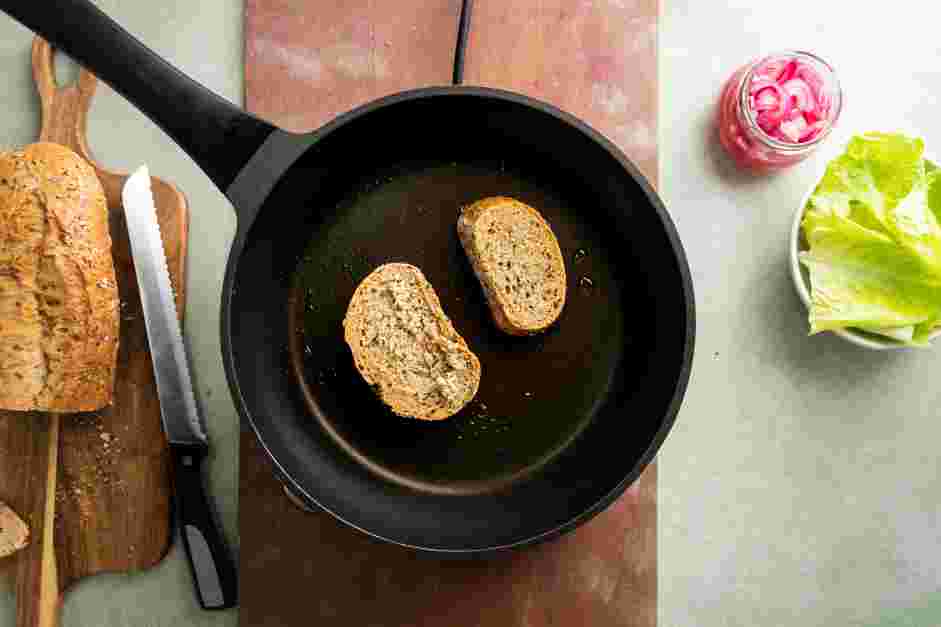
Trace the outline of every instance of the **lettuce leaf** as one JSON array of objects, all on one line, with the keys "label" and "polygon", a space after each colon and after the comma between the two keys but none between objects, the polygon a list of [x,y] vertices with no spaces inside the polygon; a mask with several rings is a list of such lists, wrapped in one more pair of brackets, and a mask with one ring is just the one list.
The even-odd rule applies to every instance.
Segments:
[{"label": "lettuce leaf", "polygon": [[811,207],[850,217],[856,222],[871,229],[888,232],[887,213],[912,192],[917,183],[926,179],[922,156],[924,148],[923,140],[879,133],[869,133],[851,139],[844,154],[831,162],[810,200]]},{"label": "lettuce leaf", "polygon": [[[926,161],[927,185],[928,189],[927,194],[927,200],[928,206],[934,215],[937,222],[941,225],[941,168],[930,161]],[[921,335],[925,336],[932,331],[941,327],[941,318],[930,328],[922,331]]]},{"label": "lettuce leaf", "polygon": [[866,329],[866,331],[870,333],[887,337],[903,343],[913,343],[915,336],[915,326],[905,326],[907,327],[889,328],[878,328]]},{"label": "lettuce leaf", "polygon": [[811,333],[853,327],[892,337],[908,344],[925,345],[931,331],[941,325],[941,170],[923,159],[924,142],[896,134],[871,133],[852,138],[845,153],[831,162],[810,200],[801,225],[810,248],[799,255],[810,274],[812,301],[810,313]]},{"label": "lettuce leaf", "polygon": [[916,326],[914,329],[911,344],[918,346],[927,346],[929,343],[930,334],[939,326],[939,320],[929,321]]},{"label": "lettuce leaf", "polygon": [[928,206],[934,215],[936,220],[941,224],[941,168],[926,160],[927,195],[926,196]]}]

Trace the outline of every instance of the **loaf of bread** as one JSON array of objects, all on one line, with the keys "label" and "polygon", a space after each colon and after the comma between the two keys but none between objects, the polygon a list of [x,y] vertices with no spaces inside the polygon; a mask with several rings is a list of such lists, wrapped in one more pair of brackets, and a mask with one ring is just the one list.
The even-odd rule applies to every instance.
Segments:
[{"label": "loaf of bread", "polygon": [[91,166],[71,150],[53,143],[37,143],[16,151],[0,154],[0,409],[72,412],[96,410],[111,403],[119,333],[119,302],[112,255],[106,201],[101,184]]},{"label": "loaf of bread", "polygon": [[359,284],[353,295],[343,322],[345,339],[352,352],[356,367],[367,382],[375,388],[381,400],[398,415],[426,420],[440,420],[453,415],[470,402],[477,392],[481,374],[480,362],[446,316],[432,287],[419,269],[405,263],[390,263],[377,268]]},{"label": "loaf of bread", "polygon": [[564,306],[566,295],[566,272],[559,244],[549,225],[537,210],[512,198],[492,197],[478,201],[463,209],[457,223],[457,231],[462,245],[481,284],[496,325],[505,332],[514,335],[534,334],[544,330],[557,320]]}]

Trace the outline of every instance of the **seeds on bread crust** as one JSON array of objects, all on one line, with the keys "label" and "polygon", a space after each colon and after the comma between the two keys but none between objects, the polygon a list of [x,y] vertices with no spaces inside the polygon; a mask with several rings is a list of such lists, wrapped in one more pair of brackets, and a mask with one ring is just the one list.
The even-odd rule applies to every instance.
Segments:
[{"label": "seeds on bread crust", "polygon": [[105,194],[92,166],[67,147],[42,141],[16,151],[0,153],[0,409],[63,412],[93,411],[112,403],[120,327],[119,304]]},{"label": "seeds on bread crust", "polygon": [[493,197],[480,200],[463,209],[457,223],[459,238],[485,293],[495,324],[505,332],[514,335],[527,335],[543,331],[557,320],[565,304],[566,292],[566,276],[564,262],[558,242],[549,225],[537,210],[517,200],[506,197]]},{"label": "seeds on bread crust", "polygon": [[377,268],[359,284],[353,295],[343,322],[345,340],[352,352],[357,369],[366,381],[375,387],[380,397],[396,414],[426,420],[441,420],[456,413],[472,400],[478,389],[481,371],[480,363],[446,316],[432,287],[417,267],[403,263],[390,263]]}]

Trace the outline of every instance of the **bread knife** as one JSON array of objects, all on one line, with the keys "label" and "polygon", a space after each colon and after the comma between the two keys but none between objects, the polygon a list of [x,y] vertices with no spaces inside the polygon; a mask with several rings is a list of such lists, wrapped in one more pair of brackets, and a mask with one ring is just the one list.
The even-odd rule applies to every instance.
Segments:
[{"label": "bread knife", "polygon": [[209,451],[209,442],[194,392],[154,203],[148,169],[144,165],[128,178],[122,192],[122,198],[154,371],[163,425],[173,459],[176,514],[200,604],[203,609],[226,609],[237,604],[237,576],[234,563],[204,489],[201,467]]}]

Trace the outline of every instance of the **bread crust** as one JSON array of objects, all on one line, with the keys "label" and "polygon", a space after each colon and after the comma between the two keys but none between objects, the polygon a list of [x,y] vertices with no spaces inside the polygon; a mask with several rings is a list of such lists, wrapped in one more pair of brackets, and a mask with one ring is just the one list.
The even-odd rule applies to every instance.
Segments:
[{"label": "bread crust", "polygon": [[[403,263],[390,263],[378,267],[356,287],[343,322],[344,338],[352,353],[357,369],[366,381],[375,388],[381,400],[396,414],[423,420],[442,420],[455,414],[472,400],[478,390],[481,373],[480,362],[444,312],[439,299],[432,286],[417,267]],[[415,295],[430,310],[434,320],[433,338],[422,333],[421,338],[416,337],[414,351],[422,350],[420,342],[432,342],[446,346],[446,350],[467,369],[472,384],[460,396],[448,402],[445,398],[433,395],[423,399],[417,389],[404,383],[400,368],[380,364],[371,356],[363,338],[375,337],[376,329],[371,329],[368,314],[375,307],[375,291],[398,274],[415,279],[419,292]]]},{"label": "bread crust", "polygon": [[23,520],[6,504],[0,501],[0,558],[7,557],[27,546],[29,541],[29,529]]},{"label": "bread crust", "polygon": [[[484,292],[495,324],[506,333],[519,336],[535,334],[543,331],[556,321],[564,307],[566,296],[566,278],[564,260],[557,240],[550,226],[538,211],[532,207],[512,198],[499,196],[482,199],[462,209],[457,224],[458,236]],[[540,247],[545,254],[545,271],[551,274],[551,278],[539,277],[539,283],[557,291],[558,297],[548,313],[536,320],[530,320],[513,310],[496,278],[498,271],[493,262],[486,253],[487,234],[477,228],[482,218],[490,212],[518,211],[534,219],[539,226],[540,236],[538,242],[522,242],[521,244]]]},{"label": "bread crust", "polygon": [[103,189],[91,165],[65,146],[46,142],[32,144],[20,150],[0,154],[0,409],[64,412],[93,411],[109,404],[112,400],[119,331],[119,299],[112,256],[107,205]]}]

